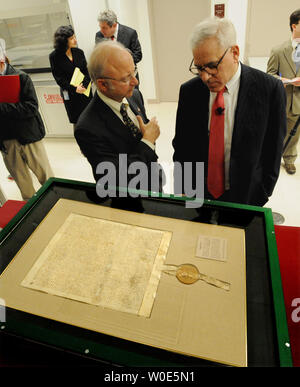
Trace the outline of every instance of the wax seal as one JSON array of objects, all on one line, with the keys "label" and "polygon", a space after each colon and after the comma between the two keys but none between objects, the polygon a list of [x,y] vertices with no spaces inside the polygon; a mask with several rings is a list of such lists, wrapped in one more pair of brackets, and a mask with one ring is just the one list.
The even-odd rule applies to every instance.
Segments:
[{"label": "wax seal", "polygon": [[176,272],[176,276],[179,281],[185,284],[192,284],[199,280],[200,278],[199,274],[200,274],[196,266],[195,266],[191,264],[184,264],[179,266]]}]

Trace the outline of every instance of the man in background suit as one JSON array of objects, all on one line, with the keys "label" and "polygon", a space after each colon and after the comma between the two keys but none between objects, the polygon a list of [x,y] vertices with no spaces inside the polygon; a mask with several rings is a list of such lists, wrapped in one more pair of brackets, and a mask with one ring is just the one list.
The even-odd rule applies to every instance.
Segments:
[{"label": "man in background suit", "polygon": [[[281,80],[285,86],[287,98],[286,112],[287,118],[287,135],[285,140],[286,142],[291,131],[294,127],[297,120],[300,114],[300,8],[290,15],[290,27],[292,34],[291,39],[272,49],[267,67],[267,72]],[[296,173],[296,168],[294,164],[297,157],[297,146],[300,135],[300,130],[299,126],[296,134],[292,137],[283,154],[284,164],[287,173],[292,174]]]},{"label": "man in background suit", "polygon": [[[101,164],[108,162],[115,166],[115,170],[117,174],[117,186],[121,180],[126,180],[127,176],[120,176],[119,171],[126,171],[133,162],[141,162],[149,168],[153,167],[153,171],[158,166],[156,162],[158,157],[155,152],[155,143],[160,133],[159,126],[155,117],[148,121],[146,114],[142,94],[135,87],[138,83],[136,76],[136,68],[132,57],[126,48],[121,43],[110,41],[103,41],[97,45],[92,52],[88,66],[88,70],[97,90],[91,102],[81,115],[75,129],[75,137],[83,153],[87,158],[92,167],[93,173],[96,180],[103,178],[106,173],[99,171]],[[122,161],[119,155],[123,156]]]},{"label": "man in background suit", "polygon": [[[239,60],[239,48],[236,42],[235,28],[228,19],[210,18],[195,27],[191,41],[193,56],[190,71],[197,76],[182,85],[180,91],[176,123],[176,131],[173,143],[174,151],[173,160],[180,163],[191,162],[194,167],[192,178],[194,184],[196,177],[195,168],[196,162],[204,162],[204,195],[206,199],[215,199],[232,202],[263,206],[271,195],[278,177],[284,137],[286,133],[285,110],[285,93],[281,82],[260,71],[241,64]],[[175,187],[178,191],[177,177],[175,173]]]},{"label": "man in background suit", "polygon": [[100,13],[98,19],[100,31],[96,33],[95,39],[95,43],[101,42],[101,40],[106,39],[116,40],[121,43],[130,50],[135,64],[139,63],[142,58],[142,52],[141,47],[136,30],[124,25],[118,23],[116,14],[112,10],[108,10]]}]

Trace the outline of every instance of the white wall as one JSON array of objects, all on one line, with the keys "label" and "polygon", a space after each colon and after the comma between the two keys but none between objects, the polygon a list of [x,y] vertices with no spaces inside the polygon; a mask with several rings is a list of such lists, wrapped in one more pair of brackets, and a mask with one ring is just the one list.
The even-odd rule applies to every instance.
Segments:
[{"label": "white wall", "polygon": [[289,25],[289,17],[292,12],[300,8],[300,4],[299,0],[248,0],[249,4],[248,11],[247,49],[247,55],[250,57],[269,57],[271,48],[282,43],[291,38],[291,33]]},{"label": "white wall", "polygon": [[235,26],[237,33],[237,42],[240,48],[240,60],[243,62],[245,58],[245,51],[247,23],[247,18],[248,0],[228,0],[228,12],[227,17],[232,21]]},{"label": "white wall", "polygon": [[177,102],[179,93],[180,85],[194,76],[189,72],[189,68],[192,58],[192,51],[190,45],[190,38],[195,26],[202,20],[210,16],[210,0],[151,0],[151,24],[153,35],[158,94],[158,98],[160,102]]},{"label": "white wall", "polygon": [[65,1],[55,0],[43,0],[42,2],[39,0],[28,0],[24,1],[20,0],[0,0],[0,22],[1,18],[5,19],[9,18],[31,16],[32,15],[36,15],[49,12],[54,10],[58,12],[65,10]]},{"label": "white wall", "polygon": [[154,70],[152,47],[151,34],[149,22],[149,17],[148,0],[107,0],[108,6],[117,14],[119,23],[132,27],[137,31],[139,39],[142,49],[143,57],[142,61],[138,64],[140,80],[140,89],[145,99],[150,100],[154,100],[157,98],[157,94],[155,85]]},{"label": "white wall", "polygon": [[234,25],[236,29],[237,35],[237,42],[240,48],[240,59],[243,63],[245,55],[245,44],[247,24],[247,20],[248,0],[212,0],[211,5],[211,14],[214,15],[214,5],[216,4],[225,3],[225,17],[231,20]]},{"label": "white wall", "polygon": [[68,0],[70,14],[77,39],[79,48],[81,48],[85,53],[86,58],[88,59],[92,51],[95,44],[95,35],[99,28],[97,18],[99,13],[106,8],[106,4],[105,0]]}]

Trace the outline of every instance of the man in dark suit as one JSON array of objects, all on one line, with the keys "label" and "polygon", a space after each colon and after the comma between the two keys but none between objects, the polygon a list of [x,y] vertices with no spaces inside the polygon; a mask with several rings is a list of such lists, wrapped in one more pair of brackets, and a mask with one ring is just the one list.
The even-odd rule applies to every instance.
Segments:
[{"label": "man in dark suit", "polygon": [[[136,68],[131,55],[125,47],[118,42],[104,41],[97,45],[91,55],[88,67],[92,79],[97,88],[94,98],[81,115],[75,129],[75,137],[83,153],[91,164],[94,176],[97,182],[97,192],[99,196],[105,196],[105,184],[127,187],[132,178],[140,175],[142,183],[138,188],[145,190],[151,189],[148,185],[152,175],[159,172],[159,167],[156,162],[158,157],[155,152],[155,143],[160,133],[158,124],[155,117],[148,121],[145,111],[142,94],[135,87],[138,83],[136,76]],[[107,171],[111,167],[115,170],[110,177]],[[142,171],[137,171],[134,167],[141,167]],[[110,180],[111,176],[114,181]]]},{"label": "man in dark suit", "polygon": [[[194,186],[197,178],[196,172],[196,162],[204,162],[204,198],[209,199],[263,206],[271,195],[278,178],[284,138],[286,132],[285,111],[286,101],[284,89],[280,81],[260,71],[239,63],[239,48],[236,42],[236,35],[234,27],[227,19],[210,18],[196,26],[191,41],[193,53],[193,59],[189,71],[198,76],[181,85],[176,122],[176,131],[173,143],[174,151],[173,160],[182,165],[186,162],[191,162],[193,167],[192,178],[187,183]],[[182,189],[175,168],[174,179],[177,193]]]},{"label": "man in dark suit", "polygon": [[116,40],[121,43],[130,50],[135,64],[141,61],[142,57],[142,52],[141,47],[136,30],[124,25],[118,23],[116,14],[112,10],[108,10],[100,13],[98,19],[100,31],[96,33],[95,39],[95,43],[98,43],[104,39]]}]

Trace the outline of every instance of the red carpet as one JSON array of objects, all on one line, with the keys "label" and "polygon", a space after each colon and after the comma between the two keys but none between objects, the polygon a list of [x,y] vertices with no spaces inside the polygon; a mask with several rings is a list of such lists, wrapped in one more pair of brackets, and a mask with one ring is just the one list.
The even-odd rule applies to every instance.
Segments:
[{"label": "red carpet", "polygon": [[275,226],[275,232],[277,244],[280,266],[283,290],[289,331],[293,363],[295,367],[300,367],[300,227]]},{"label": "red carpet", "polygon": [[7,224],[18,212],[26,203],[25,201],[9,200],[8,201],[7,200],[1,208],[0,206],[0,228],[4,228]]}]

